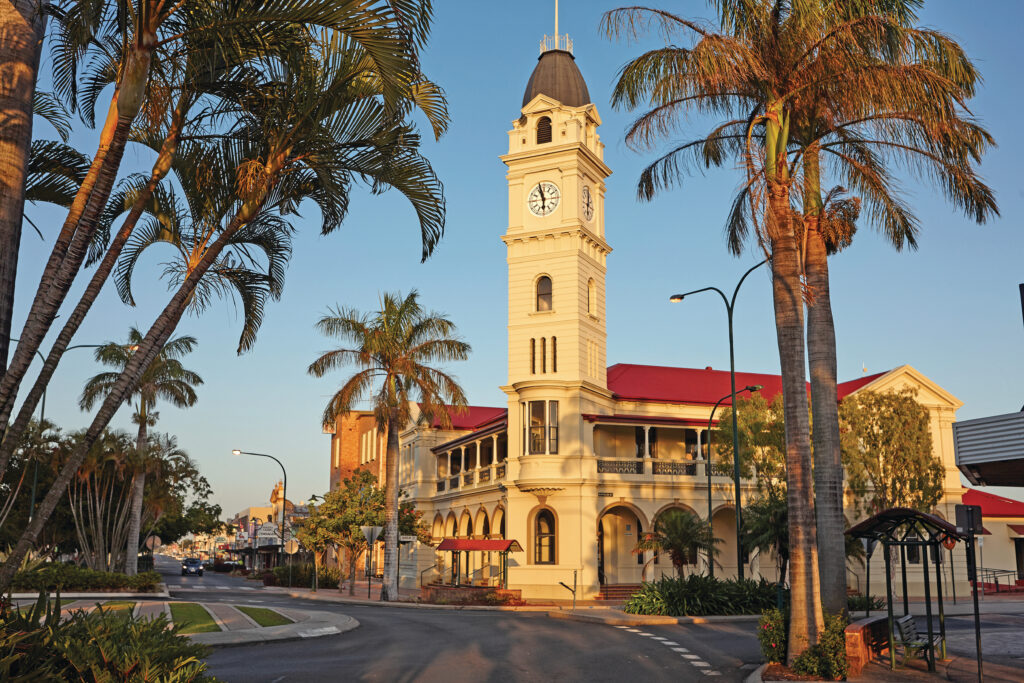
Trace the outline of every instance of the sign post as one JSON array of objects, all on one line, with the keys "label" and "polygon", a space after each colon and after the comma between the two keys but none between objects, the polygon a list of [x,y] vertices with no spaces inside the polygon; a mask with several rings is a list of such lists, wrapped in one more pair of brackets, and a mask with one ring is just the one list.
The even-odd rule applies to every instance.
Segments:
[{"label": "sign post", "polygon": [[371,590],[373,561],[373,545],[379,536],[384,527],[380,526],[361,526],[360,528],[367,542],[367,570],[368,598],[369,600]]},{"label": "sign post", "polygon": [[957,532],[968,535],[967,552],[967,574],[972,586],[972,590],[978,673],[979,682],[983,681],[983,667],[980,620],[977,583],[978,585],[978,577],[975,548],[975,534],[982,529],[982,516],[980,506],[957,504],[955,508]]}]

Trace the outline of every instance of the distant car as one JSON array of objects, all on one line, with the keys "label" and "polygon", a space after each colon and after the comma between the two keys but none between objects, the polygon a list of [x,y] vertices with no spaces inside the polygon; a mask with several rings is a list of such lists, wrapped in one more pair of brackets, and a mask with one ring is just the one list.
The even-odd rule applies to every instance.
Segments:
[{"label": "distant car", "polygon": [[181,569],[181,575],[184,576],[188,574],[196,574],[201,577],[203,576],[204,568],[202,562],[197,558],[187,558],[182,562]]}]

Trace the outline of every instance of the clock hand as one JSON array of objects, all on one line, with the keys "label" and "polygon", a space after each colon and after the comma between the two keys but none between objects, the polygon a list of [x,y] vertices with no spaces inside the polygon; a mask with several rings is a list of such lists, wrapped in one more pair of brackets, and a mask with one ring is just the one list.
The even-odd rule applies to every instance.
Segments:
[{"label": "clock hand", "polygon": [[546,200],[542,184],[537,186],[539,191],[541,202],[541,209],[543,210],[546,204]]}]

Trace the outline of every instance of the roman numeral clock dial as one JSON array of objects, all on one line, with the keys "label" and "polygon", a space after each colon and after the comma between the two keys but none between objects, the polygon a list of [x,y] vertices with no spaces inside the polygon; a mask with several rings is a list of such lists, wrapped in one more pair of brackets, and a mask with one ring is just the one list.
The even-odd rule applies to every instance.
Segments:
[{"label": "roman numeral clock dial", "polygon": [[528,196],[528,206],[532,214],[541,217],[546,216],[552,213],[558,206],[560,199],[560,193],[558,188],[554,183],[544,181],[537,184],[530,192]]}]

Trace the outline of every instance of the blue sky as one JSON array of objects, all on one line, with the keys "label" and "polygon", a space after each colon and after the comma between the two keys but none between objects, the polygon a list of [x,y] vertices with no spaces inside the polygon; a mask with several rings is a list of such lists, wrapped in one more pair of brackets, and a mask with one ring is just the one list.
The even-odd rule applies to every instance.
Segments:
[{"label": "blue sky", "polygon": [[[424,305],[448,314],[474,349],[470,360],[452,367],[474,404],[504,406],[505,395],[497,388],[506,381],[506,275],[504,245],[507,194],[502,155],[543,35],[553,31],[552,0],[524,0],[511,12],[501,3],[439,0],[434,32],[424,60],[426,73],[446,90],[453,122],[447,137],[424,148],[445,183],[448,209],[446,236],[429,262],[420,265],[418,229],[410,206],[395,192],[376,197],[359,190],[343,229],[321,238],[315,208],[296,221],[299,231],[282,301],[270,305],[254,351],[236,356],[241,315],[230,302],[217,303],[201,317],[184,319],[178,333],[198,336],[199,348],[185,363],[205,378],[198,403],[191,411],[162,406],[157,430],[170,431],[200,464],[226,514],[266,501],[278,473],[271,460],[232,457],[232,448],[275,454],[288,466],[290,499],[303,500],[328,487],[328,438],[319,432],[322,407],[345,375],[318,380],[305,375],[309,362],[332,345],[315,332],[312,324],[334,304],[372,311],[380,291],[419,290]],[[979,227],[955,212],[936,191],[907,177],[901,180],[923,226],[919,251],[897,253],[874,232],[863,228],[853,247],[831,260],[832,295],[837,331],[840,380],[909,363],[965,402],[958,419],[1017,411],[1024,402],[1024,330],[1016,284],[1024,280],[1024,238],[1019,227],[1024,195],[1019,167],[1024,145],[1019,129],[1019,27],[1024,19],[1024,5],[1014,0],[990,0],[982,13],[970,3],[930,2],[920,23],[952,33],[979,65],[986,80],[972,106],[1000,145],[985,158],[982,171],[996,192],[1003,217]],[[721,226],[740,173],[730,167],[687,179],[681,188],[648,204],[635,200],[635,180],[651,154],[639,155],[623,145],[623,132],[632,116],[613,110],[608,102],[616,71],[643,47],[608,41],[597,32],[601,12],[621,4],[604,0],[561,0],[561,30],[574,38],[576,58],[601,116],[607,163],[615,171],[608,183],[606,232],[614,251],[607,262],[608,361],[725,368],[729,365],[724,311],[717,297],[696,297],[679,306],[668,303],[670,293],[710,285],[731,289],[757,253],[734,258],[726,252]],[[123,339],[132,324],[145,330],[169,297],[159,278],[161,257],[153,252],[136,274],[138,307],[126,308],[108,285],[74,343],[94,343]],[[737,368],[760,372],[779,371],[768,277],[760,271],[745,282],[736,310]],[[84,379],[98,371],[87,350],[70,351],[49,388],[47,415],[69,430],[87,425],[89,417],[76,408]],[[28,230],[24,236],[19,275],[17,334],[62,214],[40,206],[28,209],[47,241]],[[125,170],[149,170],[150,157],[136,149],[125,155]],[[689,17],[711,16],[703,2],[674,3],[675,10]],[[696,119],[678,139],[704,134],[710,122]],[[80,131],[72,141],[91,154],[95,136]],[[129,409],[120,410],[114,425],[131,430]],[[53,137],[43,124],[36,136]]]}]

